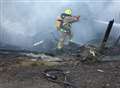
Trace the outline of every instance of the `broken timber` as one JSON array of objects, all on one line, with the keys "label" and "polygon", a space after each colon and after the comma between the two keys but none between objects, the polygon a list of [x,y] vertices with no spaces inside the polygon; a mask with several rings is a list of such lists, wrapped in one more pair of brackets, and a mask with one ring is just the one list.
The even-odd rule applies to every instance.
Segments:
[{"label": "broken timber", "polygon": [[110,21],[109,22],[107,29],[105,33],[104,38],[100,47],[100,51],[103,51],[104,50],[108,39],[113,25],[114,21],[114,19]]},{"label": "broken timber", "polygon": [[[101,61],[100,57],[101,58],[102,58],[104,49],[105,49],[106,45],[108,39],[113,25],[114,21],[114,19],[110,21],[109,22],[109,23],[106,30],[104,37],[100,46],[98,50],[96,47],[93,47],[89,46],[85,49],[84,49],[81,55],[83,59],[82,61],[90,63],[95,63],[93,62]],[[119,39],[118,40],[119,42]]]}]

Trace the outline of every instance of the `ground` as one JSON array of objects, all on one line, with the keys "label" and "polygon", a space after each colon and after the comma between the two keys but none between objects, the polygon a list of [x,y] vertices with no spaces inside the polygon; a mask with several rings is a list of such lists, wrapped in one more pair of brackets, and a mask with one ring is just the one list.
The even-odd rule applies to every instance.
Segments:
[{"label": "ground", "polygon": [[[80,62],[76,64],[74,61],[70,61],[65,64],[56,66],[45,66],[44,64],[40,65],[21,65],[21,61],[24,59],[28,58],[30,57],[11,55],[2,55],[1,53],[0,58],[0,88],[62,88],[64,87],[56,83],[51,82],[44,78],[42,74],[43,70],[44,70],[47,68],[54,68],[61,69],[65,71],[69,71],[70,72],[68,75],[70,82],[78,88],[120,88],[120,61],[104,62],[97,63],[91,64],[87,64]],[[66,59],[71,57],[63,57],[66,58]]]}]

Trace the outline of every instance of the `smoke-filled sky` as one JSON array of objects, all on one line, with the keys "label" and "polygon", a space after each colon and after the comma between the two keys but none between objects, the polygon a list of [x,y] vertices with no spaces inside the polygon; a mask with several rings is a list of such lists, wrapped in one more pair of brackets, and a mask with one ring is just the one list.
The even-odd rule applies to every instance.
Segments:
[{"label": "smoke-filled sky", "polygon": [[58,38],[58,33],[55,27],[55,21],[58,15],[59,16],[63,12],[65,8],[72,8],[73,13],[71,14],[76,15],[80,15],[81,17],[79,22],[72,25],[72,31],[74,35],[73,40],[78,43],[83,44],[89,41],[98,37],[102,38],[106,28],[107,28],[108,21],[112,20],[114,17],[115,21],[111,35],[117,38],[120,34],[120,1],[118,0],[70,0],[22,0],[0,0],[0,42],[1,42],[18,46],[24,47],[32,47],[33,44],[41,40],[54,40],[54,36]]}]

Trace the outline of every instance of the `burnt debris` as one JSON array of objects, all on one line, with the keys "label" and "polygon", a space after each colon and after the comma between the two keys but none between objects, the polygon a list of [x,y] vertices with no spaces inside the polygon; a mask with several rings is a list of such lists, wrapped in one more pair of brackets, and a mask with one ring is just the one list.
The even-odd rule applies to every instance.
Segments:
[{"label": "burnt debris", "polygon": [[102,51],[105,47],[110,34],[114,21],[114,19],[110,21],[109,22],[109,23],[106,31],[102,42],[100,48]]},{"label": "burnt debris", "polygon": [[58,84],[63,86],[65,88],[77,88],[77,87],[68,81],[68,79],[67,72],[62,71],[64,70],[58,69],[47,69],[43,71],[43,74],[45,78],[49,81],[56,83],[58,83]]}]

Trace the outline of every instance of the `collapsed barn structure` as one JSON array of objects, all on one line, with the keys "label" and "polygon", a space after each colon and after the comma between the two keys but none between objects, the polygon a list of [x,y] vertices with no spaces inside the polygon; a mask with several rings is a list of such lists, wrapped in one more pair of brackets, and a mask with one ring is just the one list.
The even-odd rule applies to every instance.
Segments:
[{"label": "collapsed barn structure", "polygon": [[[107,42],[109,38],[111,30],[112,30],[112,26],[114,25],[114,19],[110,21],[109,22],[109,23],[106,30],[104,37],[103,35],[103,40],[101,42],[100,46],[97,47],[93,45],[88,44],[81,46],[80,45],[75,43],[71,43],[64,48],[63,52],[59,52],[58,50],[54,50],[50,52],[41,52],[25,50],[18,50],[4,49],[0,49],[0,53],[1,57],[6,58],[10,57],[12,54],[12,58],[21,57],[20,61],[15,59],[13,59],[14,63],[22,63],[23,66],[23,63],[32,65],[33,66],[38,66],[39,63],[40,65],[42,61],[42,65],[50,65],[52,64],[52,66],[57,65],[61,65],[72,62],[73,60],[73,63],[78,62],[77,64],[82,63],[80,62],[87,63],[94,64],[94,63],[110,61],[120,61],[120,36],[116,39],[115,43],[110,47],[107,46]],[[51,69],[46,69],[42,71],[42,75],[45,76],[43,77],[49,81],[59,84],[62,84],[64,88],[77,88],[77,87],[68,81],[67,76],[70,72],[65,72],[62,70],[58,69],[54,69],[50,68]],[[3,67],[7,65],[7,66],[13,64],[9,62],[9,59],[8,62],[3,63],[0,63],[0,66]],[[103,72],[105,72],[101,70],[99,70],[97,71]],[[23,59],[27,57],[27,60],[25,59],[26,60]],[[3,69],[0,71],[4,71],[4,69]],[[62,80],[59,78],[62,77]],[[39,74],[34,73],[37,75]],[[2,62],[2,58],[1,61]],[[51,64],[49,64],[50,62]],[[74,65],[76,65],[75,63]],[[105,86],[104,88],[106,88]]]}]

